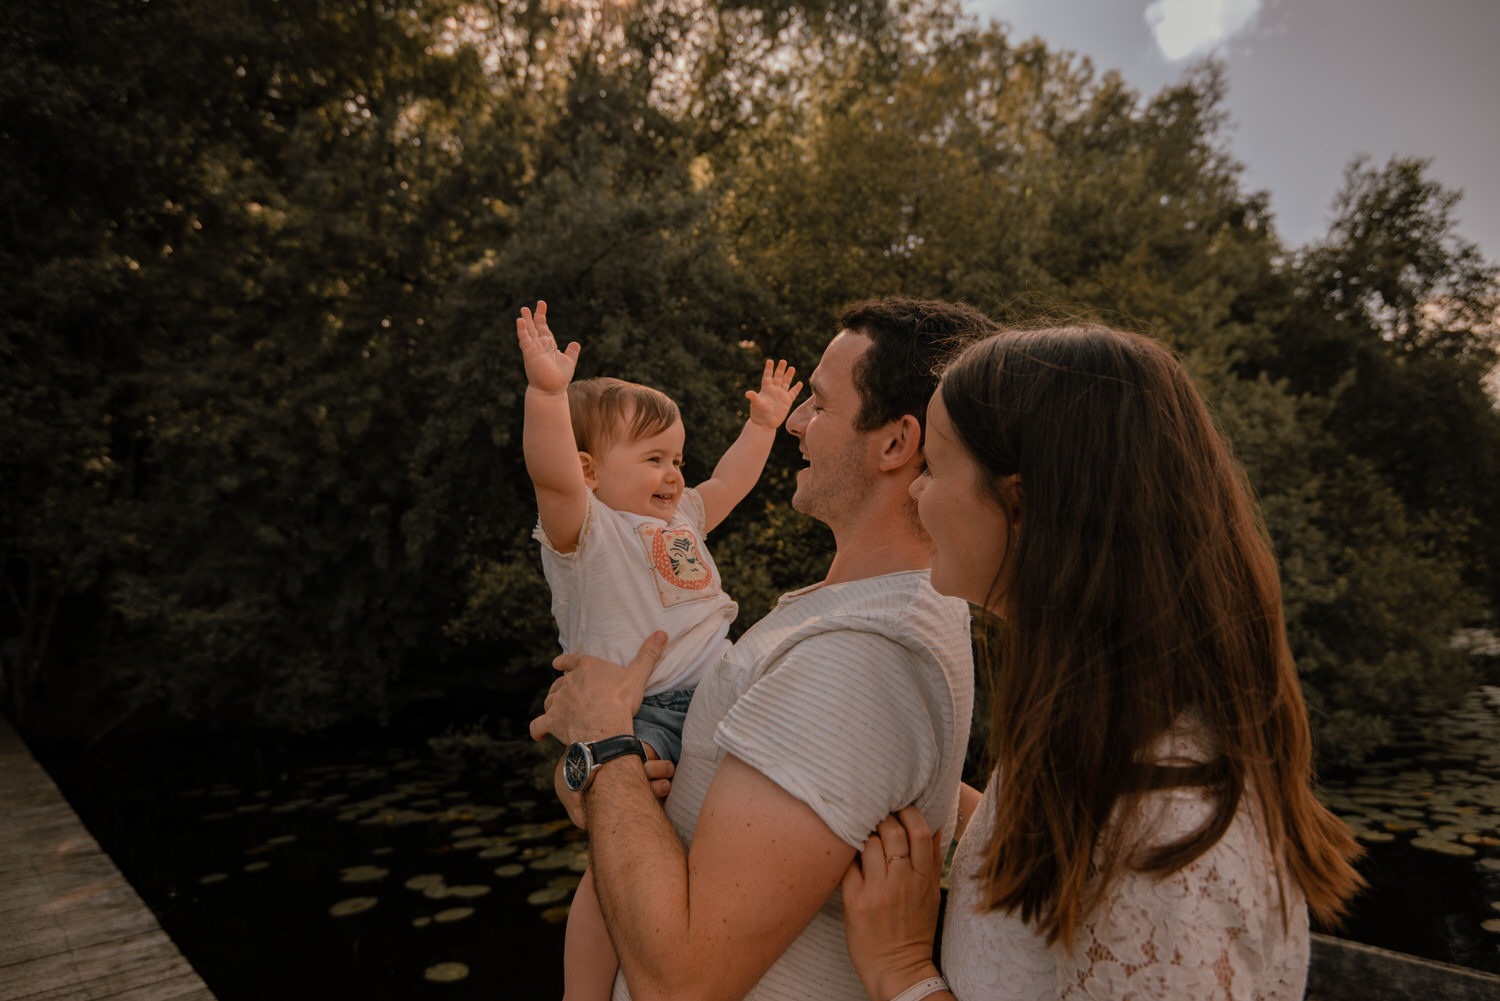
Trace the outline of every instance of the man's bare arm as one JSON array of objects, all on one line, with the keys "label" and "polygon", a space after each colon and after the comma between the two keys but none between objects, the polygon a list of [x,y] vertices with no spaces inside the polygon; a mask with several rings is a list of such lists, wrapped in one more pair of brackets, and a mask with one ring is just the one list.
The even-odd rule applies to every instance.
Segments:
[{"label": "man's bare arm", "polygon": [[716,1001],[742,998],[804,929],[838,884],[855,853],[807,806],[732,754],[723,760],[703,803],[689,854],[651,795],[643,770],[632,763],[600,770],[583,800],[591,836],[591,864],[600,899],[631,995],[638,1001]]},{"label": "man's bare arm", "polygon": [[[602,765],[583,797],[595,884],[632,996],[639,1001],[715,1001],[742,998],[808,924],[843,876],[855,853],[813,811],[753,767],[727,754],[713,779],[699,813],[690,855],[651,793],[645,769],[631,756]],[[628,732],[647,677],[666,644],[666,635],[657,631],[627,667],[576,654],[561,655],[554,663],[562,673],[549,692],[542,715],[529,728],[535,740],[551,734],[564,742],[597,739]]]}]

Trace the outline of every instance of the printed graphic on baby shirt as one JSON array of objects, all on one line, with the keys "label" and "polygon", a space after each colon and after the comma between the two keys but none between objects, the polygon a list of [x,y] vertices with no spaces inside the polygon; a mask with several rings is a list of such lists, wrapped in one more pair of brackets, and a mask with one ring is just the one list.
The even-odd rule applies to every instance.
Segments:
[{"label": "printed graphic on baby shirt", "polygon": [[696,539],[690,530],[641,525],[638,530],[651,564],[659,598],[665,608],[704,596],[703,592],[713,584],[712,571],[700,550]]}]

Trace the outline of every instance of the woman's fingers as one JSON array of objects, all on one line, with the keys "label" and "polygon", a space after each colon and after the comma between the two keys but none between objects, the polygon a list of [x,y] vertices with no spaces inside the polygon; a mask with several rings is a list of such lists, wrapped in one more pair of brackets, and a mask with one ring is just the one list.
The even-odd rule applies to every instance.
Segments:
[{"label": "woman's fingers", "polygon": [[900,864],[911,864],[911,841],[903,824],[894,817],[889,816],[879,822],[876,833],[882,847],[886,864],[888,867]]}]

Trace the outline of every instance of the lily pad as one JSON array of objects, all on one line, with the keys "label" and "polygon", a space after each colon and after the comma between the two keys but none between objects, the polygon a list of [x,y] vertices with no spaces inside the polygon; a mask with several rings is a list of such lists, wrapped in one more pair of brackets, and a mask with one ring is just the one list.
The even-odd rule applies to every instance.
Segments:
[{"label": "lily pad", "polygon": [[355,897],[339,901],[330,907],[329,912],[333,917],[341,917],[356,914],[371,909],[377,905],[378,899],[374,897]]},{"label": "lily pad", "polygon": [[409,890],[420,891],[436,885],[442,885],[445,881],[441,874],[421,874],[408,879],[403,885]]},{"label": "lily pad", "polygon": [[1450,841],[1441,840],[1434,838],[1416,837],[1410,843],[1414,848],[1457,857],[1472,857],[1477,854],[1475,849],[1469,846]]},{"label": "lily pad", "polygon": [[492,891],[489,886],[480,884],[466,884],[448,888],[448,896],[466,899],[472,899],[486,895]]},{"label": "lily pad", "polygon": [[516,845],[505,843],[493,845],[478,853],[478,857],[482,859],[494,859],[505,858],[515,854],[517,851]]},{"label": "lily pad", "polygon": [[471,907],[457,907],[443,910],[433,916],[433,921],[439,923],[452,923],[466,918],[475,913],[475,909]]},{"label": "lily pad", "polygon": [[228,879],[228,873],[215,872],[206,874],[200,877],[198,881],[201,885],[213,885],[224,882]]},{"label": "lily pad", "polygon": [[427,981],[437,983],[447,983],[456,982],[466,979],[469,974],[469,968],[466,964],[459,962],[446,962],[429,966],[424,972],[424,977]]},{"label": "lily pad", "polygon": [[374,882],[382,879],[389,874],[389,870],[381,867],[370,865],[359,865],[342,869],[341,882],[348,883]]},{"label": "lily pad", "polygon": [[521,874],[526,871],[525,867],[521,865],[512,863],[497,867],[494,871],[494,875],[503,878],[510,878]]},{"label": "lily pad", "polygon": [[571,890],[560,887],[546,887],[530,893],[527,898],[527,902],[535,906],[543,906],[556,903],[565,899],[570,895]]},{"label": "lily pad", "polygon": [[469,850],[479,848],[487,848],[491,846],[492,842],[488,837],[479,836],[462,839],[455,842],[452,847],[456,850]]}]

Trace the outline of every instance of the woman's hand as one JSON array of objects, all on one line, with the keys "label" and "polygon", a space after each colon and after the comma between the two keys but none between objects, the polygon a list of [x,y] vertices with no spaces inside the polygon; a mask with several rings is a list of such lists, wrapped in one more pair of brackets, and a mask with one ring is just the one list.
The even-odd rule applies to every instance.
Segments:
[{"label": "woman's hand", "polygon": [[918,808],[908,807],[882,821],[844,877],[842,884],[847,945],[854,965],[870,998],[889,999],[921,980],[938,975],[933,959],[933,943],[940,904],[940,879],[945,850],[940,834],[934,837]]}]

